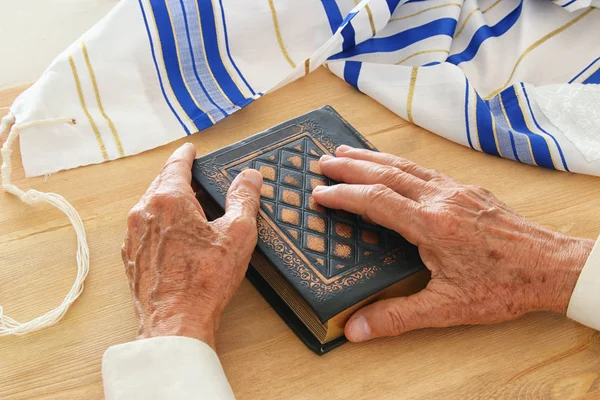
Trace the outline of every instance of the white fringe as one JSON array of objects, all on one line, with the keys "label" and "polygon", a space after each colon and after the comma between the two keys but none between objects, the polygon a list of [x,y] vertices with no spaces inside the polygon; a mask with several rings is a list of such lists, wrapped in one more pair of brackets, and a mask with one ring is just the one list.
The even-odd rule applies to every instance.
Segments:
[{"label": "white fringe", "polygon": [[29,127],[34,126],[66,123],[75,124],[75,120],[71,118],[59,118],[20,124],[15,124],[15,116],[11,113],[3,118],[0,124],[0,135],[9,132],[8,137],[1,150],[2,160],[1,172],[2,176],[2,185],[5,190],[18,198],[23,202],[29,205],[40,203],[48,203],[64,213],[69,219],[74,228],[77,237],[78,247],[76,255],[78,269],[75,281],[61,304],[54,309],[25,323],[21,323],[4,314],[0,305],[0,336],[27,334],[55,324],[64,316],[70,306],[80,295],[84,286],[84,281],[89,271],[89,251],[84,226],[78,213],[67,200],[58,194],[41,192],[31,189],[25,192],[11,183],[11,160],[12,146],[20,131]]}]

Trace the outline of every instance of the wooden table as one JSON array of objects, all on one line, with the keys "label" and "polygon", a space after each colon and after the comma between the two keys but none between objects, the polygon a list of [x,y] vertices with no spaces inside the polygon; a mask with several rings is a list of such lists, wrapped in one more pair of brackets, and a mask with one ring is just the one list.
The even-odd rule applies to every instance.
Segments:
[{"label": "wooden table", "polygon": [[[195,144],[200,156],[327,103],[332,106],[381,150],[400,155],[448,174],[464,182],[485,186],[523,215],[549,227],[571,235],[594,238],[600,233],[600,179],[532,167],[479,153],[440,138],[405,121],[322,68],[312,74],[256,102],[208,130],[160,148],[136,156],[54,174],[46,182],[43,177],[24,179],[18,151],[13,154],[14,176],[17,186],[62,194],[77,208],[86,226],[91,254],[91,270],[83,293],[58,325],[26,336],[0,338],[0,398],[20,399],[43,398],[80,399],[102,399],[101,356],[107,347],[134,339],[136,323],[120,255],[127,213],[160,170],[168,155],[187,139]],[[359,345],[348,344],[320,358],[312,353],[299,341],[246,280],[225,313],[218,337],[218,353],[238,399],[345,399],[380,398],[401,399],[580,398],[600,398],[600,334],[558,315],[539,313],[495,326],[476,326],[423,330]],[[25,321],[58,305],[71,285],[75,275],[75,235],[65,216],[47,206],[29,208],[0,190],[0,302],[9,316]],[[23,88],[0,92],[0,107],[9,105]]]}]

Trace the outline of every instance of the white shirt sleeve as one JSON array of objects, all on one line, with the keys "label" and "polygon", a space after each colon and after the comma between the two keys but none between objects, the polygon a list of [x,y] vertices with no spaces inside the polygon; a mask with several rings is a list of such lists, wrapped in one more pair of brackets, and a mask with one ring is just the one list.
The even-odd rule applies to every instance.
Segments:
[{"label": "white shirt sleeve", "polygon": [[167,336],[140,340],[110,347],[103,356],[102,371],[105,396],[106,400],[135,399],[155,400],[204,399],[227,400],[235,398],[216,353],[210,346],[199,340],[186,337]]},{"label": "white shirt sleeve", "polygon": [[579,277],[571,298],[567,311],[567,316],[570,318],[594,329],[600,330],[600,237],[594,247]]}]

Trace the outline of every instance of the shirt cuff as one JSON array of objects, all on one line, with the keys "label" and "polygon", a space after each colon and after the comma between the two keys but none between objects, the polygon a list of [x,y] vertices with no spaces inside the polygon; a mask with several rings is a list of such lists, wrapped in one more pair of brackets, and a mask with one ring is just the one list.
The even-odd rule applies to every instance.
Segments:
[{"label": "shirt cuff", "polygon": [[600,237],[594,247],[579,277],[571,298],[567,311],[567,317],[568,317],[580,323],[600,331]]},{"label": "shirt cuff", "polygon": [[233,393],[225,375],[217,355],[211,347],[202,341],[187,337],[166,336],[140,340],[110,347],[103,356],[102,371],[105,396],[106,400],[127,399],[220,399],[234,399]]}]

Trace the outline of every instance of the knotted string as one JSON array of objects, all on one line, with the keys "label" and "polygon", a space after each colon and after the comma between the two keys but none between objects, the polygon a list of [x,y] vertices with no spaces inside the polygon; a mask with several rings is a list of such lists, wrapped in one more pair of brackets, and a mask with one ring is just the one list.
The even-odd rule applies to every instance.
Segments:
[{"label": "knotted string", "polygon": [[11,162],[12,146],[20,131],[33,126],[63,124],[76,124],[75,120],[71,118],[56,118],[22,124],[15,124],[15,116],[10,114],[3,118],[0,124],[0,135],[9,132],[8,137],[1,150],[2,160],[1,172],[2,176],[2,185],[5,190],[18,198],[26,204],[33,205],[40,203],[48,203],[62,212],[68,217],[76,233],[78,245],[76,257],[77,261],[77,276],[71,288],[60,305],[54,309],[25,323],[21,323],[4,314],[0,305],[0,336],[15,335],[23,335],[56,324],[65,314],[70,306],[82,292],[84,281],[89,271],[89,250],[83,223],[78,213],[66,199],[56,193],[46,193],[31,189],[25,192],[11,183]]}]

